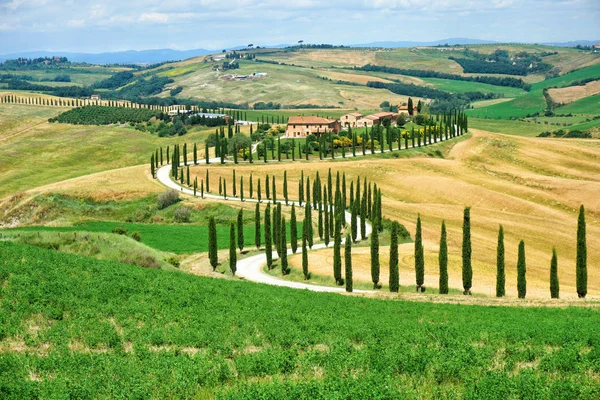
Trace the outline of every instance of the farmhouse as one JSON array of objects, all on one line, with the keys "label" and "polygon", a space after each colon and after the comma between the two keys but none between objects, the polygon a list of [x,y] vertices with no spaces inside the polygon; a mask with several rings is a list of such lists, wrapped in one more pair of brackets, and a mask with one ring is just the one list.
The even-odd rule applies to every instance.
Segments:
[{"label": "farmhouse", "polygon": [[[410,115],[408,109],[408,105],[406,104],[402,105],[398,105],[398,110],[399,114],[404,113],[408,115]],[[414,116],[418,115],[418,113],[416,105],[414,106],[413,107],[413,112],[412,116]]]},{"label": "farmhouse", "polygon": [[372,115],[368,115],[370,116],[365,116],[361,118],[359,118],[356,122],[356,127],[372,127],[376,124],[378,123],[378,118]]},{"label": "farmhouse", "polygon": [[350,127],[354,128],[357,127],[357,121],[361,118],[363,118],[363,114],[356,112],[352,113],[350,113],[340,117],[341,126],[344,127]]},{"label": "farmhouse", "polygon": [[305,137],[311,134],[317,135],[326,132],[332,132],[336,133],[339,131],[340,127],[339,121],[320,117],[308,116],[291,116],[288,121],[285,137],[290,138]]},{"label": "farmhouse", "polygon": [[372,116],[377,118],[377,123],[382,123],[384,119],[388,119],[392,122],[394,122],[398,115],[398,114],[391,112],[382,112],[374,114]]},{"label": "farmhouse", "polygon": [[91,100],[101,100],[101,95],[97,94],[92,94],[90,97]]}]

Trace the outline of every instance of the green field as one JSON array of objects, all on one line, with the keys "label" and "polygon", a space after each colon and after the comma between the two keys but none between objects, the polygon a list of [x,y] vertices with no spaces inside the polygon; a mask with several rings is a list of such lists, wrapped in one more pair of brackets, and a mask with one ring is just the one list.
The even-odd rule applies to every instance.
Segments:
[{"label": "green field", "polygon": [[[146,224],[111,222],[99,222],[78,223],[73,226],[59,227],[30,227],[4,231],[12,234],[16,232],[96,232],[110,233],[115,228],[124,227],[129,234],[136,232],[141,233],[141,242],[152,248],[162,251],[178,254],[187,254],[208,252],[208,226],[178,224],[180,225]],[[217,225],[217,233],[218,249],[229,249],[229,223],[222,223]],[[244,226],[244,239],[246,248],[255,248],[254,236],[255,232],[254,224]],[[302,224],[298,223],[298,232],[302,231]],[[231,222],[236,221],[232,215]],[[247,212],[247,218],[251,212]],[[289,225],[288,227],[288,238],[289,236]],[[260,236],[264,238],[264,233]]]},{"label": "green field", "polygon": [[425,82],[432,85],[437,89],[454,93],[476,92],[478,91],[484,93],[495,93],[508,98],[517,97],[528,93],[519,88],[500,86],[475,82],[471,82],[433,78],[420,78]]},{"label": "green field", "polygon": [[565,114],[570,113],[577,114],[600,115],[600,94],[596,94],[576,101],[556,109],[556,113]]},{"label": "green field", "polygon": [[217,280],[96,260],[7,243],[0,243],[0,352],[0,392],[5,399],[78,397],[83,398],[129,397],[148,398],[322,398],[489,398],[591,399],[600,396],[597,377],[600,372],[598,310],[582,308],[560,309],[546,308],[488,307],[391,301],[306,292],[249,283]]}]

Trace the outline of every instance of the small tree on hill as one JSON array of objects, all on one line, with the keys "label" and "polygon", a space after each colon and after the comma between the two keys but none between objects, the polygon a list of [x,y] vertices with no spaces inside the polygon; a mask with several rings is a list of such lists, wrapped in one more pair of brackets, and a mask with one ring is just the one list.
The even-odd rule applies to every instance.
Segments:
[{"label": "small tree on hill", "polygon": [[232,275],[235,275],[236,271],[237,256],[236,249],[236,243],[235,224],[232,222],[230,225],[230,240],[229,257],[229,261],[230,269],[232,273]]},{"label": "small tree on hill", "polygon": [[446,230],[445,221],[442,222],[440,245],[439,258],[440,277],[439,275],[439,294],[448,294],[449,289],[448,286],[448,259],[447,234]]},{"label": "small tree on hill", "polygon": [[214,272],[218,265],[218,254],[216,226],[215,222],[214,217],[210,217],[209,220],[208,230],[209,230],[208,240],[209,254],[209,260]]},{"label": "small tree on hill", "polygon": [[379,283],[380,275],[379,245],[378,231],[374,226],[371,235],[371,275],[373,284],[375,289],[379,289],[380,287]]},{"label": "small tree on hill", "polygon": [[469,295],[471,294],[470,290],[472,286],[472,274],[471,251],[470,217],[470,208],[466,207],[464,210],[463,227],[463,235],[462,258],[462,276],[464,292],[465,295]]},{"label": "small tree on hill", "polygon": [[579,298],[585,298],[587,294],[587,254],[586,233],[585,210],[583,205],[581,205],[578,218],[577,241],[576,268],[576,283],[577,293]]},{"label": "small tree on hill", "polygon": [[517,274],[518,272],[517,281],[518,297],[523,300],[526,296],[526,268],[525,247],[524,240],[520,240],[518,251],[518,255]]},{"label": "small tree on hill", "polygon": [[417,292],[423,292],[424,274],[424,251],[422,243],[422,231],[420,213],[418,216],[416,228],[414,251],[415,255],[415,264],[416,282]]},{"label": "small tree on hill", "polygon": [[557,253],[555,248],[553,248],[552,253],[552,257],[550,269],[550,286],[551,298],[555,299],[559,299],[559,287],[558,268]]},{"label": "small tree on hill", "polygon": [[398,255],[398,236],[399,224],[395,220],[392,224],[390,244],[389,272],[389,286],[390,292],[399,292],[399,273],[398,264],[399,260]]},{"label": "small tree on hill", "polygon": [[500,226],[498,235],[497,254],[497,268],[496,291],[496,297],[505,297],[505,271],[504,238],[503,228],[501,224]]},{"label": "small tree on hill", "polygon": [[350,235],[351,234],[347,234],[345,244],[345,278],[346,292],[352,292],[353,290],[352,262],[352,256],[351,252],[352,246],[352,241]]}]

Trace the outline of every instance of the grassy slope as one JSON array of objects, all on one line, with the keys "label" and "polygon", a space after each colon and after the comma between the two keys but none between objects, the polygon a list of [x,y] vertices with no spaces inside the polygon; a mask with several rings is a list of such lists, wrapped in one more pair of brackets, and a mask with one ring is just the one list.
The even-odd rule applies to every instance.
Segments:
[{"label": "grassy slope", "polygon": [[[512,101],[480,108],[468,111],[471,117],[490,118],[500,118],[521,117],[538,112],[542,112],[547,107],[542,93],[544,88],[568,86],[570,83],[587,78],[600,76],[600,64],[587,67],[556,78],[549,79],[532,85],[531,92]],[[558,109],[562,112],[563,108]]]},{"label": "grassy slope", "polygon": [[590,96],[571,103],[557,109],[556,110],[557,113],[564,114],[571,113],[575,114],[579,114],[600,115],[600,94]]},{"label": "grassy slope", "polygon": [[600,371],[599,335],[596,325],[597,309],[500,308],[386,301],[306,292],[246,283],[216,280],[101,261],[0,242],[0,321],[0,392],[3,398],[52,397],[134,397],[320,398],[340,396],[382,398],[426,398],[455,397],[501,399],[528,396],[539,398],[598,398],[598,375]]},{"label": "grassy slope", "polygon": [[[51,124],[45,121],[48,117],[59,114],[60,109],[4,104],[0,104],[0,138],[9,138],[0,142],[0,196],[75,177],[106,170],[145,163],[149,163],[149,155],[158,147],[164,147],[181,142],[181,138],[160,138],[147,133],[137,131],[129,126],[83,126],[63,124]],[[202,143],[207,134],[215,130],[194,129],[184,137],[186,141]],[[200,144],[201,154],[204,148]]]}]

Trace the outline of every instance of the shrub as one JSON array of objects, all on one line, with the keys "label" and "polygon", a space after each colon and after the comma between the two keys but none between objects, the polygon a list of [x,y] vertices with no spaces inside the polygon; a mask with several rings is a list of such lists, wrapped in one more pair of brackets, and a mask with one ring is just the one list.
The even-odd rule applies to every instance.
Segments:
[{"label": "shrub", "polygon": [[174,220],[177,222],[183,223],[187,223],[190,221],[190,217],[191,213],[190,209],[186,207],[180,207],[175,210],[174,215]]},{"label": "shrub", "polygon": [[176,203],[180,200],[179,197],[179,193],[173,189],[169,189],[163,193],[158,196],[158,209],[161,210],[166,208]]},{"label": "shrub", "polygon": [[131,238],[139,242],[141,241],[141,234],[138,232],[134,232],[131,234]]},{"label": "shrub", "polygon": [[127,235],[127,229],[121,226],[120,226],[112,229],[112,233],[115,234],[123,235]]},{"label": "shrub", "polygon": [[172,265],[173,267],[178,268],[180,267],[180,263],[179,259],[175,256],[172,256],[165,260],[165,261]]}]

